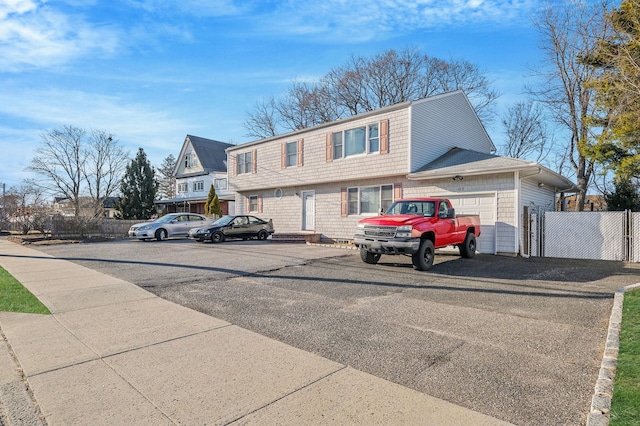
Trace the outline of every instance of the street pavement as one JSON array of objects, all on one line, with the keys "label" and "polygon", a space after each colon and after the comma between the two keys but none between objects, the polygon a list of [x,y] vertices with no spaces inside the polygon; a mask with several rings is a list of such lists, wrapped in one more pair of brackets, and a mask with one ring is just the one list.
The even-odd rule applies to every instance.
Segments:
[{"label": "street pavement", "polygon": [[52,311],[51,316],[0,312],[0,424],[16,425],[45,424],[57,425],[172,424],[202,425],[207,424],[341,424],[502,425],[508,423],[365,373],[343,364],[293,347],[230,323],[167,301],[131,283],[2,239],[0,243],[0,265],[22,283]]}]

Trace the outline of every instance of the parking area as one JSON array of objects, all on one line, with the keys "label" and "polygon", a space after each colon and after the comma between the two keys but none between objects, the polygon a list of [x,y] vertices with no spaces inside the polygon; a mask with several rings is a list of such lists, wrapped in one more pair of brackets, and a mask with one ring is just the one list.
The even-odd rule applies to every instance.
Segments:
[{"label": "parking area", "polygon": [[42,251],[130,281],[162,297],[368,373],[518,425],[561,424],[579,425],[585,422],[602,355],[614,290],[640,281],[640,269],[635,264],[560,259],[520,258],[480,255],[471,260],[452,255],[437,255],[435,265],[428,273],[413,270],[410,257],[383,257],[378,265],[363,264],[356,251],[316,246],[276,244],[266,241],[238,241],[219,244],[200,244],[187,240],[145,242],[125,240],[105,243],[32,246]]}]

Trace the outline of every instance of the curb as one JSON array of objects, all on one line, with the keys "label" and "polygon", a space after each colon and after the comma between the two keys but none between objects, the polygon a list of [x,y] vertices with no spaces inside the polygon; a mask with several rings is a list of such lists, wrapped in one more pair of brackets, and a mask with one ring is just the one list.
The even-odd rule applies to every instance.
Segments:
[{"label": "curb", "polygon": [[624,292],[640,288],[640,282],[617,290],[614,297],[614,302],[610,318],[606,343],[598,378],[595,387],[589,414],[587,418],[586,426],[607,426],[609,423],[612,397],[618,356],[624,294]]}]

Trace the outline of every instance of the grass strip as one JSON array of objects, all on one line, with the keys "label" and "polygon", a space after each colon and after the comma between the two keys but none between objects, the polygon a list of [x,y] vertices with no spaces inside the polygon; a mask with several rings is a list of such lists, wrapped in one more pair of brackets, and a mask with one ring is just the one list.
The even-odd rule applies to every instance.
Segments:
[{"label": "grass strip", "polygon": [[0,311],[25,313],[44,314],[50,314],[48,308],[37,299],[34,295],[9,273],[4,268],[0,267]]},{"label": "grass strip", "polygon": [[625,292],[624,297],[619,352],[614,384],[610,421],[610,426],[640,425],[640,290]]}]

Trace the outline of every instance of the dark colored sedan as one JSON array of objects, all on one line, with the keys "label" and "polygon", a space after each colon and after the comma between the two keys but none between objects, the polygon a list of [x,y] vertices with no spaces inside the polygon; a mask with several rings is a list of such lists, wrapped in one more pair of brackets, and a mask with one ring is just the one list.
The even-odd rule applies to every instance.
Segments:
[{"label": "dark colored sedan", "polygon": [[196,229],[189,232],[189,236],[200,242],[207,240],[216,243],[222,242],[226,239],[237,238],[245,239],[254,238],[261,240],[267,239],[274,231],[272,220],[266,221],[251,215],[229,215],[224,216],[207,226]]}]

